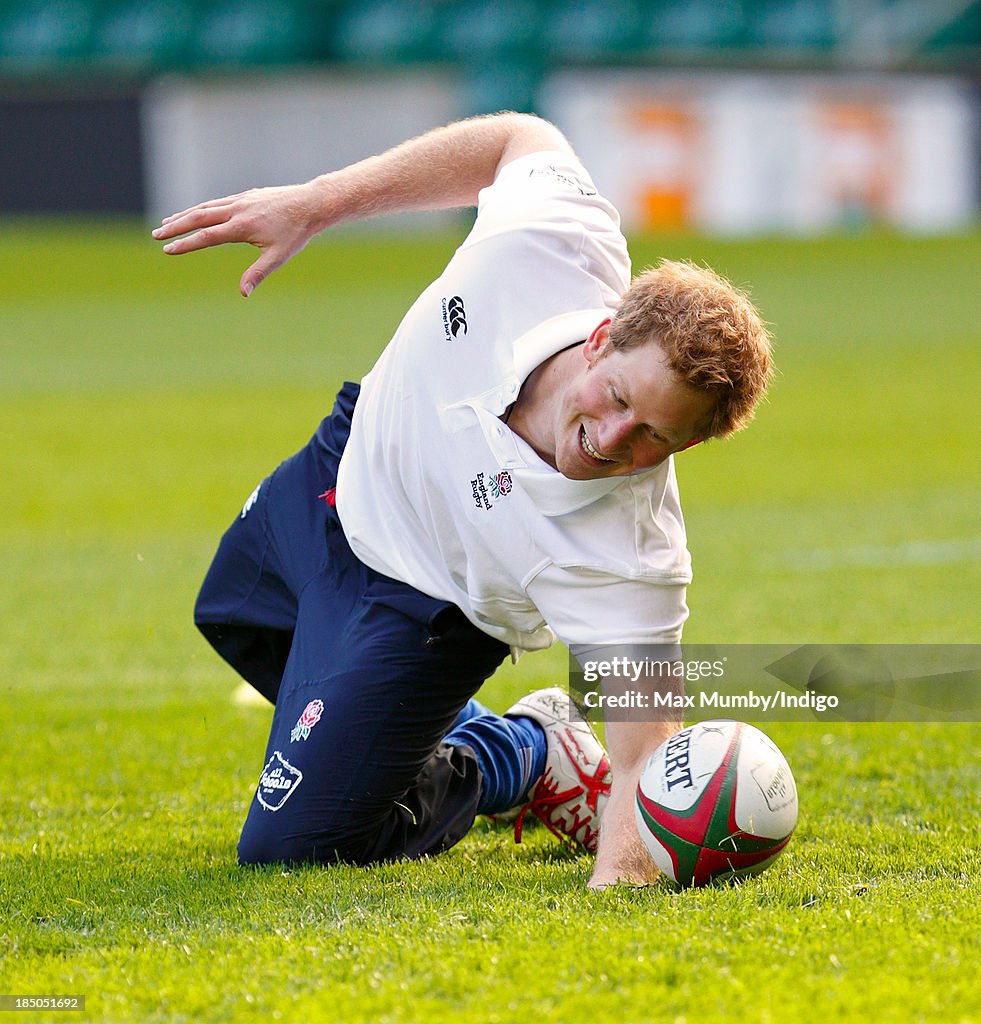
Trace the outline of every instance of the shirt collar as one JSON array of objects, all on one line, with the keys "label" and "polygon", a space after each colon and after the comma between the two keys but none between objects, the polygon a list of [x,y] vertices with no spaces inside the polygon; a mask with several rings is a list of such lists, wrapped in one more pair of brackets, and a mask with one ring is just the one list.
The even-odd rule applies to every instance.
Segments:
[{"label": "shirt collar", "polygon": [[513,470],[513,475],[541,513],[547,517],[555,517],[574,512],[604,497],[622,485],[627,477],[612,477],[589,480],[574,480],[566,477],[541,460],[531,447],[515,434],[514,439],[518,451],[523,457],[524,465]]},{"label": "shirt collar", "polygon": [[614,311],[601,307],[557,315],[539,324],[515,340],[513,344],[513,354],[515,373],[519,381],[523,382],[537,366],[556,353],[569,346],[585,339],[602,321],[612,317]]}]

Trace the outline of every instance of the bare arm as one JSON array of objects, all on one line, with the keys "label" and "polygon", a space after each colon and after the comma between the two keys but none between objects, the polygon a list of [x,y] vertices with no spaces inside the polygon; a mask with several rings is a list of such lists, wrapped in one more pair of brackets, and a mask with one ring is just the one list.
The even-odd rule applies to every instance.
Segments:
[{"label": "bare arm", "polygon": [[[611,760],[612,782],[610,796],[602,817],[596,862],[588,885],[592,888],[602,888],[616,883],[643,884],[655,881],[659,873],[638,832],[635,817],[635,793],[640,776],[654,750],[683,727],[680,714],[667,708],[655,712],[652,703],[643,708],[621,709],[606,721],[605,736]],[[643,674],[634,682],[626,683],[614,678],[603,680],[604,694],[623,694],[625,686],[642,690],[649,695],[670,693],[680,695],[684,692],[683,677],[654,669]],[[645,648],[638,653],[638,657],[650,657],[653,648]],[[668,660],[659,653],[652,661]]]},{"label": "bare arm", "polygon": [[230,242],[245,242],[260,248],[261,256],[241,275],[240,292],[247,297],[267,276],[301,250],[314,235],[343,221],[412,210],[435,210],[476,204],[479,191],[493,182],[500,168],[520,156],[543,150],[571,150],[562,133],[550,123],[530,115],[507,113],[464,120],[432,131],[381,154],[298,185],[256,189],[199,204],[165,218],[152,236],[159,241],[169,240],[163,252],[176,255]]},{"label": "bare arm", "polygon": [[612,769],[612,783],[610,796],[602,818],[598,850],[594,869],[588,884],[592,888],[604,888],[615,883],[646,884],[655,881],[659,873],[637,830],[634,806],[636,789],[640,775],[654,749],[683,727],[680,721],[646,722],[607,722],[605,732]]}]

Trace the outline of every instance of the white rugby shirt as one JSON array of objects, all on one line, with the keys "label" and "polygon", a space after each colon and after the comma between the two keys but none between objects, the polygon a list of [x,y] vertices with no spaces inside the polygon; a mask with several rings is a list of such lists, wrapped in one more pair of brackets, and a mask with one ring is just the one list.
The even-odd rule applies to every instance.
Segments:
[{"label": "white rugby shirt", "polygon": [[586,171],[572,156],[557,152],[531,154],[509,163],[480,195],[476,224],[443,273],[413,305],[362,386],[337,484],[337,507],[349,544],[361,560],[377,571],[459,606],[476,626],[521,651],[548,647],[556,637],[571,645],[679,642],[687,611],[684,594],[692,572],[672,460],[637,476],[585,481],[567,479],[547,464],[500,420],[531,370],[558,351],[583,339],[614,310],[631,277],[629,258],[615,209],[598,195]]}]

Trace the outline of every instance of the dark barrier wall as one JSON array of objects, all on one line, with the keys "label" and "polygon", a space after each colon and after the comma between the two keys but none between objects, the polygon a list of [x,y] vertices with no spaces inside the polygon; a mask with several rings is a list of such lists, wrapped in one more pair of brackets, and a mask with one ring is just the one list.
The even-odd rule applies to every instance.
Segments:
[{"label": "dark barrier wall", "polygon": [[68,97],[0,97],[0,212],[141,213],[144,208],[143,161],[141,146],[139,100],[135,93],[128,95]]}]

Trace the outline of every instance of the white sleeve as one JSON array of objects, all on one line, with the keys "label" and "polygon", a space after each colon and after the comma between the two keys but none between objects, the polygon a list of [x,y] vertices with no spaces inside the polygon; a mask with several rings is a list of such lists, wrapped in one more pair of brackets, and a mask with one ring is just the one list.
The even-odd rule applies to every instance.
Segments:
[{"label": "white sleeve", "polygon": [[550,563],[527,585],[527,592],[555,634],[568,646],[584,646],[618,644],[680,644],[684,624],[689,614],[686,599],[687,583],[681,580],[629,579],[579,568],[564,568]]},{"label": "white sleeve", "polygon": [[461,249],[506,231],[539,229],[551,235],[565,230],[575,237],[576,257],[590,274],[611,286],[618,297],[630,283],[630,261],[616,208],[598,193],[587,171],[573,155],[556,151],[529,154],[507,164],[499,171],[494,183],[480,192],[476,222]]}]

